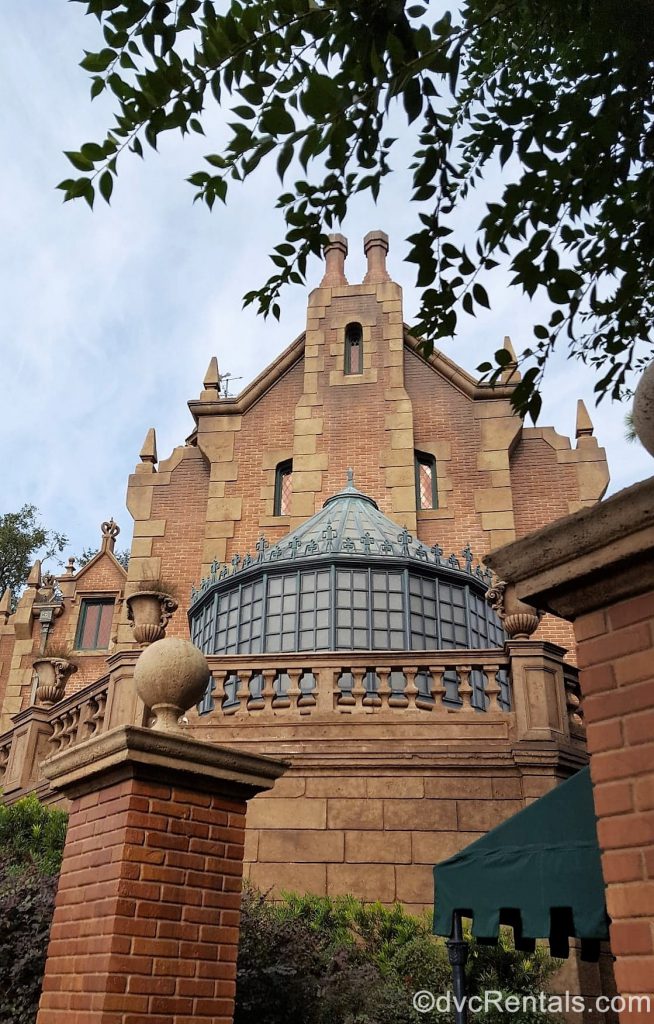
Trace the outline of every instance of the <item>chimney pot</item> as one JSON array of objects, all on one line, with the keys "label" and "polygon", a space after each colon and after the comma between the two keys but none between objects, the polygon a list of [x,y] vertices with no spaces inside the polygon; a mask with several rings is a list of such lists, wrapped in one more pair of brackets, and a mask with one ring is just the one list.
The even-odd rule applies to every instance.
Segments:
[{"label": "chimney pot", "polygon": [[341,234],[329,234],[328,241],[323,250],[325,261],[325,272],[320,285],[326,287],[347,285],[344,267],[348,249],[347,239]]},{"label": "chimney pot", "polygon": [[386,269],[386,257],[389,250],[389,240],[387,234],[380,230],[369,232],[364,239],[364,252],[367,258],[368,268],[363,283],[382,283],[392,281]]}]

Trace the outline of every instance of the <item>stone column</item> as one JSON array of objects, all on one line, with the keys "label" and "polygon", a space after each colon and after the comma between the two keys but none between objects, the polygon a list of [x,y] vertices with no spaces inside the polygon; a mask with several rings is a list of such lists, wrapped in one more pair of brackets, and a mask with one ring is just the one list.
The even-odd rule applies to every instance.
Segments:
[{"label": "stone column", "polygon": [[[123,725],[67,750],[45,762],[44,771],[52,786],[73,801],[51,934],[37,1024],[180,1024],[184,1021],[230,1024],[233,1019],[246,802],[258,792],[270,788],[286,767],[280,762],[193,740],[171,725],[174,702],[161,700],[154,729]],[[187,641],[162,639],[141,655],[166,645],[193,647]]]}]

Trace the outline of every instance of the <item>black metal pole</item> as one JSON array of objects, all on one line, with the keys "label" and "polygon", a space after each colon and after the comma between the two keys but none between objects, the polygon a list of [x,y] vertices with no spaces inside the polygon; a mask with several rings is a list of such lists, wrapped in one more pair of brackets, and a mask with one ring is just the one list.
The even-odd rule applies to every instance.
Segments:
[{"label": "black metal pole", "polygon": [[449,962],[452,967],[453,985],[453,991],[455,999],[455,1009],[454,1016],[455,1024],[467,1024],[468,1020],[467,1006],[465,1005],[466,991],[465,967],[468,956],[468,944],[463,938],[463,934],[461,914],[458,910],[454,910],[452,921],[452,936],[446,941]]}]

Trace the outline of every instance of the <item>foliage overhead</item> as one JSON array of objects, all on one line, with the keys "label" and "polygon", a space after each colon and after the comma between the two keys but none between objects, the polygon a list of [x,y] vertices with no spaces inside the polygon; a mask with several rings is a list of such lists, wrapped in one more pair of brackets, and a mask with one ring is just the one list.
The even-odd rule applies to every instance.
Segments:
[{"label": "foliage overhead", "polygon": [[39,514],[35,506],[26,504],[17,512],[0,515],[0,597],[8,587],[14,597],[27,578],[35,555],[39,554],[43,560],[63,551],[69,540],[64,534],[48,530],[41,525],[38,518]]},{"label": "foliage overhead", "polygon": [[[598,396],[624,394],[631,370],[650,358],[654,307],[654,21],[648,0],[465,0],[454,14],[420,0],[233,0],[225,4],[195,0],[77,0],[101,21],[104,44],[80,63],[92,75],[91,96],[112,92],[117,110],[107,136],[66,155],[80,175],[60,183],[66,198],[110,199],[124,150],[141,155],[167,131],[204,133],[203,112],[215,100],[226,121],[227,140],[189,180],[209,207],[226,200],[229,186],[248,177],[264,159],[273,160],[281,180],[292,173],[292,183],[278,196],[287,234],[271,255],[276,270],[267,282],[244,297],[264,314],[279,316],[279,294],[285,283],[304,283],[309,254],[319,254],[326,233],[344,219],[352,196],[364,191],[376,198],[394,163],[412,169],[416,222],[408,259],[415,264],[423,301],[413,331],[423,337],[425,351],[457,332],[460,316],[488,306],[493,268],[500,267],[527,296],[546,295],[551,307],[549,323],[534,325],[523,378],[513,399],[517,410],[538,416],[539,389],[546,360],[562,334],[569,353],[594,367]],[[482,183],[487,203],[469,252],[453,232],[453,214],[463,212]],[[495,381],[509,356],[501,349],[479,370]],[[396,108],[408,126],[397,139],[388,123]]]}]

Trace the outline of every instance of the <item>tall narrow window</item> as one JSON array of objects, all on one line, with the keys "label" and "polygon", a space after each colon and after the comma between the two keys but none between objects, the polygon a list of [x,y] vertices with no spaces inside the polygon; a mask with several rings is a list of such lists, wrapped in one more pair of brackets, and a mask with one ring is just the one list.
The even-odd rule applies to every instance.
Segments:
[{"label": "tall narrow window", "polygon": [[416,503],[418,510],[433,509],[437,508],[436,465],[434,456],[423,452],[415,451],[415,471]]},{"label": "tall narrow window", "polygon": [[344,374],[348,375],[361,374],[363,367],[363,347],[362,328],[360,324],[354,322],[347,325],[345,332]]},{"label": "tall narrow window", "polygon": [[82,600],[75,644],[76,650],[105,650],[109,648],[114,607],[114,599]]},{"label": "tall narrow window", "polygon": [[288,460],[278,464],[275,476],[274,515],[281,516],[286,516],[290,514],[290,508],[292,492],[292,475],[293,467],[292,460]]}]

